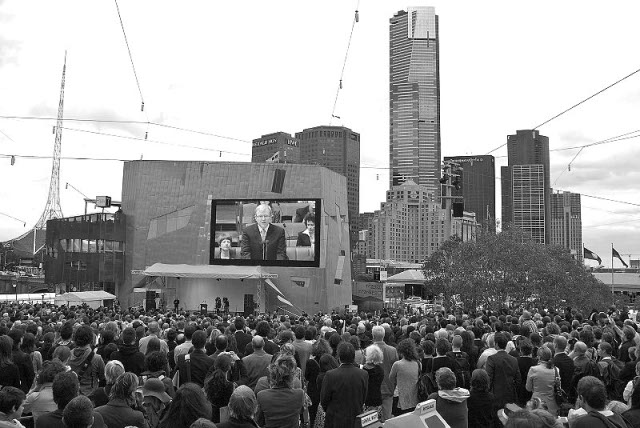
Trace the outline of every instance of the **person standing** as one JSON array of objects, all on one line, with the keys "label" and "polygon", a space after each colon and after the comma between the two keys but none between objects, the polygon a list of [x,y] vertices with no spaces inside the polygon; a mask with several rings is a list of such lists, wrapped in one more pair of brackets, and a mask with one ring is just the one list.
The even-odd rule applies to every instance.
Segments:
[{"label": "person standing", "polygon": [[305,340],[305,331],[306,331],[304,326],[298,325],[295,329],[295,340],[293,341],[293,345],[295,349],[295,353],[299,366],[301,370],[302,378],[305,378],[305,373],[307,362],[311,356],[312,350],[312,344]]},{"label": "person standing", "polygon": [[356,416],[361,413],[367,396],[368,380],[368,373],[354,364],[355,350],[351,343],[343,342],[338,347],[339,367],[327,372],[322,382],[320,401],[325,413],[325,428],[339,428],[353,426]]},{"label": "person standing", "polygon": [[180,385],[187,382],[191,382],[203,387],[205,382],[205,377],[209,370],[214,364],[215,360],[206,355],[204,348],[206,341],[206,332],[199,330],[192,335],[192,342],[193,348],[190,353],[186,354],[180,355],[177,362],[177,366],[180,374]]},{"label": "person standing", "polygon": [[398,408],[401,414],[413,410],[418,403],[418,396],[417,383],[421,371],[415,346],[415,342],[411,339],[403,339],[398,345],[397,352],[401,359],[395,362],[392,367],[389,377],[393,388],[398,390]]},{"label": "person standing", "polygon": [[255,352],[241,359],[246,369],[247,376],[243,383],[248,386],[253,390],[261,377],[268,375],[268,367],[271,361],[272,355],[268,354],[263,350],[264,344],[264,340],[260,335],[253,336],[252,343],[254,351]]},{"label": "person standing", "polygon": [[531,367],[526,378],[526,390],[532,392],[532,399],[539,399],[545,404],[547,409],[553,416],[557,416],[558,407],[555,401],[554,388],[555,380],[556,376],[559,377],[559,370],[553,364],[551,357],[551,350],[545,346],[538,348],[538,364]]},{"label": "person standing", "polygon": [[508,354],[505,349],[508,342],[506,336],[502,333],[496,333],[494,338],[496,353],[487,357],[486,369],[490,382],[490,390],[495,396],[497,408],[502,408],[505,404],[517,402],[516,392],[521,380],[520,372],[516,358]]},{"label": "person standing", "polygon": [[122,339],[122,344],[118,346],[118,350],[112,353],[110,359],[122,362],[126,372],[131,372],[139,376],[144,370],[144,361],[145,355],[139,351],[138,346],[136,346],[136,335],[135,331],[132,327],[128,327],[123,330],[121,337]]},{"label": "person standing", "polygon": [[572,358],[569,357],[566,352],[567,344],[567,339],[561,335],[555,337],[553,342],[555,353],[552,363],[556,367],[557,367],[560,373],[561,383],[562,389],[567,392],[570,390],[571,381],[574,374],[575,367]]},{"label": "person standing", "polygon": [[165,340],[159,337],[160,331],[160,327],[157,321],[153,321],[148,324],[149,335],[140,339],[138,346],[140,352],[146,355],[147,353],[147,348],[148,344],[151,339],[156,338],[160,341],[160,351],[167,355],[169,351],[169,348]]},{"label": "person standing", "polygon": [[382,410],[384,420],[390,419],[392,416],[392,409],[394,389],[389,378],[392,366],[398,359],[398,355],[395,348],[384,343],[385,330],[383,326],[374,326],[372,329],[372,333],[374,345],[378,346],[381,350],[383,354],[383,361],[382,366],[384,370],[384,379],[381,386]]}]

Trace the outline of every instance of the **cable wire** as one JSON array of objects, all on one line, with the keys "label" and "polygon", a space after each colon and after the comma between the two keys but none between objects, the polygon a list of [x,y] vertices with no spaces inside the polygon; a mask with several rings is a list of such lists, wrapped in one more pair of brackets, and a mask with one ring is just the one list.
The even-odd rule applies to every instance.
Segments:
[{"label": "cable wire", "polygon": [[140,84],[135,67],[130,47],[126,33],[123,22],[119,7],[117,0],[114,0],[116,6],[117,12],[122,30],[125,42],[128,52],[133,72],[137,86],[140,95],[141,103],[141,109],[144,113],[144,100]]},{"label": "cable wire", "polygon": [[[568,108],[533,128],[531,130],[535,130],[539,128],[557,118],[561,116],[591,99],[602,93],[621,82],[634,75],[640,72],[640,68],[627,75],[620,79],[588,97]],[[507,145],[507,142],[486,153],[489,154]]]},{"label": "cable wire", "polygon": [[359,22],[359,8],[360,0],[358,0],[354,16],[346,50],[342,68],[340,76],[339,84],[337,89],[333,107],[330,120],[330,125],[334,117],[335,118],[341,118],[335,115],[335,112],[340,92],[343,86],[343,79],[348,57],[349,52],[354,29],[357,22]]}]

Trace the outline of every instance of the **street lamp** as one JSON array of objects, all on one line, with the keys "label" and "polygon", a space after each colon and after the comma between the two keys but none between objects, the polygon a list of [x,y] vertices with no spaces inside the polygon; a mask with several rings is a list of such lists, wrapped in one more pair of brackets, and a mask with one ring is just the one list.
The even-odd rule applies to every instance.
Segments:
[{"label": "street lamp", "polygon": [[16,303],[18,303],[18,295],[17,284],[17,280],[14,279],[12,282],[12,286],[14,289],[15,294],[16,298]]}]

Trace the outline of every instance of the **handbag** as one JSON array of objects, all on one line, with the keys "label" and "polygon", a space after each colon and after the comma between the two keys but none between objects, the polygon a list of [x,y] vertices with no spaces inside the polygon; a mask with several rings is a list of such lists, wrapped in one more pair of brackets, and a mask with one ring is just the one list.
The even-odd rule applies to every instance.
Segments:
[{"label": "handbag", "polygon": [[555,401],[558,406],[561,406],[569,401],[567,393],[562,389],[561,384],[561,380],[559,376],[557,367],[554,367],[554,395]]}]

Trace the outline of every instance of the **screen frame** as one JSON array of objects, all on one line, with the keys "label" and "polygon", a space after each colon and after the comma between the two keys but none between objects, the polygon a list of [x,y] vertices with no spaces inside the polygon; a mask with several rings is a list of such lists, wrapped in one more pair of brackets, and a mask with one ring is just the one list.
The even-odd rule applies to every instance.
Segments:
[{"label": "screen frame", "polygon": [[[273,198],[265,197],[263,198],[211,199],[210,236],[210,250],[209,265],[258,266],[299,267],[319,267],[321,246],[320,240],[322,199],[318,198]],[[216,215],[219,207],[224,205],[243,204],[255,204],[260,201],[268,201],[271,203],[300,203],[313,201],[315,205],[315,227],[314,260],[257,260],[237,258],[233,259],[221,259],[215,257],[215,251],[218,246],[216,235],[218,223]],[[245,226],[239,217],[236,221],[236,227],[241,226],[242,230],[236,231],[240,237]],[[285,232],[289,242],[291,237],[284,226]],[[274,225],[288,224],[289,222],[279,222]],[[234,248],[241,248],[237,246]]]}]

